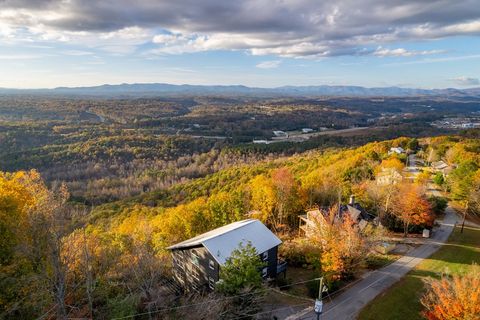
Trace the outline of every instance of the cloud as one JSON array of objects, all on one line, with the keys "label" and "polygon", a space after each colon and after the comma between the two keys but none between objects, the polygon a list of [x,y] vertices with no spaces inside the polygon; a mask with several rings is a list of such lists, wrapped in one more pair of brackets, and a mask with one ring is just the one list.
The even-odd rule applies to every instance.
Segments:
[{"label": "cloud", "polygon": [[257,68],[266,69],[272,69],[277,68],[280,66],[281,62],[280,60],[272,60],[270,61],[265,61],[260,63],[256,65]]},{"label": "cloud", "polygon": [[390,49],[379,47],[372,53],[375,55],[381,57],[405,57],[420,56],[436,54],[445,53],[445,51],[443,50],[434,50],[414,51],[416,50],[410,51],[403,48],[391,49]]},{"label": "cloud", "polygon": [[82,1],[78,0],[3,0],[0,10],[0,41],[47,42],[63,41],[116,52],[121,54],[134,52],[146,43],[156,46],[150,54],[174,54],[212,50],[243,50],[255,55],[274,55],[285,57],[319,58],[328,56],[351,55],[401,56],[406,57],[439,53],[434,50],[418,51],[409,51],[405,49],[379,49],[378,45],[387,46],[400,42],[429,40],[461,35],[480,35],[480,7],[477,0],[459,0],[455,1],[435,0],[428,1],[408,0],[328,0],[319,2],[315,0],[286,0],[282,1],[260,0],[221,1],[215,0],[138,0],[134,3],[129,0]]},{"label": "cloud", "polygon": [[45,55],[27,54],[0,54],[0,60],[25,60],[40,59],[45,57]]},{"label": "cloud", "polygon": [[422,64],[431,63],[439,63],[455,61],[472,60],[476,60],[480,59],[480,54],[475,54],[471,55],[451,56],[446,57],[428,58],[426,58],[418,60],[409,61],[397,62],[385,64],[383,64],[387,66],[406,65]]},{"label": "cloud", "polygon": [[93,55],[94,53],[89,51],[79,50],[66,50],[62,52],[62,54],[72,56],[84,56]]},{"label": "cloud", "polygon": [[480,80],[477,78],[468,77],[464,76],[460,76],[452,79],[450,80],[452,81],[458,85],[463,86],[473,86],[478,85],[480,84]]}]

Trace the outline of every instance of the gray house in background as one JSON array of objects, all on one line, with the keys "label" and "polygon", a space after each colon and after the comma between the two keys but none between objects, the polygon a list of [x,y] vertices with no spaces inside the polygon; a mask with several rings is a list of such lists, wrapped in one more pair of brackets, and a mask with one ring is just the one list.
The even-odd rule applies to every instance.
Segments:
[{"label": "gray house in background", "polygon": [[262,223],[254,218],[241,221],[235,222],[208,232],[166,248],[171,250],[173,261],[173,270],[176,281],[187,291],[204,289],[213,290],[216,283],[219,279],[220,270],[232,253],[241,244],[245,245],[250,242],[259,254],[260,258],[266,263],[265,267],[260,271],[265,279],[270,278],[275,278],[278,273],[285,271],[286,263],[278,263],[277,258],[278,247],[282,241],[277,237]]}]

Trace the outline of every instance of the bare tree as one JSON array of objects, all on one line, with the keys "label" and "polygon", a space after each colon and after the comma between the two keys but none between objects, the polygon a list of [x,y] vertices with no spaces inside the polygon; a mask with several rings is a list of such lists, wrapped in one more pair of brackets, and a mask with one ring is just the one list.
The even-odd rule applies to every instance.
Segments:
[{"label": "bare tree", "polygon": [[43,198],[39,205],[30,212],[29,225],[32,240],[29,252],[30,257],[38,268],[39,273],[46,279],[49,286],[48,290],[54,298],[57,319],[66,319],[68,314],[65,299],[67,292],[67,276],[68,270],[66,256],[63,255],[65,242],[64,237],[70,232],[71,216],[72,211],[67,207],[66,202],[69,196],[65,185],[63,185],[55,191],[50,191],[43,195]]}]

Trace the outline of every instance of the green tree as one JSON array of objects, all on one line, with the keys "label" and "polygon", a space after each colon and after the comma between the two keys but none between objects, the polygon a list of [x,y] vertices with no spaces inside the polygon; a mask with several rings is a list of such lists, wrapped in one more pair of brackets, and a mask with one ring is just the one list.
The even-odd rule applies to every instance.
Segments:
[{"label": "green tree", "polygon": [[433,181],[436,185],[441,186],[443,186],[445,182],[445,180],[444,175],[440,172],[438,172],[438,174],[437,172],[433,178]]},{"label": "green tree", "polygon": [[408,149],[412,151],[416,151],[419,147],[419,143],[417,139],[415,138],[413,138],[409,140],[406,146],[407,148]]},{"label": "green tree", "polygon": [[245,246],[241,242],[238,247],[238,248],[233,251],[231,256],[227,260],[225,264],[221,269],[220,274],[220,280],[217,286],[217,290],[222,293],[229,295],[234,295],[245,291],[245,289],[252,290],[259,288],[262,283],[262,277],[260,272],[261,268],[265,266],[256,250],[249,241]]},{"label": "green tree", "polygon": [[449,179],[449,183],[452,193],[453,199],[458,200],[463,200],[467,199],[468,195],[472,188],[475,174],[478,168],[478,166],[475,162],[471,161],[467,161],[462,163],[450,174]]}]

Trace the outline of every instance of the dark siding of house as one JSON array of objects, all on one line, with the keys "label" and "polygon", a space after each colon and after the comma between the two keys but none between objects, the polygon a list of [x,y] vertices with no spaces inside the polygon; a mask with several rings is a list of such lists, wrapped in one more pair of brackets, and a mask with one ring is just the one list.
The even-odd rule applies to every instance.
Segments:
[{"label": "dark siding of house", "polygon": [[267,263],[268,275],[267,277],[271,278],[275,278],[277,274],[277,262],[278,246],[277,246],[268,250],[268,257],[266,261],[265,262]]},{"label": "dark siding of house", "polygon": [[[207,250],[202,246],[198,247],[180,250],[172,250],[174,274],[177,281],[180,285],[188,291],[193,289],[196,290],[209,289],[209,282],[216,282],[219,278],[219,266]],[[211,267],[211,261],[212,262],[213,270]]]},{"label": "dark siding of house", "polygon": [[[211,290],[210,283],[219,281],[219,275],[220,267],[219,265],[212,256],[202,245],[198,247],[178,250],[172,250],[174,276],[176,280],[186,291],[197,290]],[[277,260],[278,246],[268,250],[268,256],[266,260],[264,260],[267,264],[267,274],[266,278],[275,278],[277,274]],[[263,253],[259,255],[263,261]]]}]

